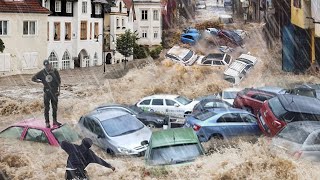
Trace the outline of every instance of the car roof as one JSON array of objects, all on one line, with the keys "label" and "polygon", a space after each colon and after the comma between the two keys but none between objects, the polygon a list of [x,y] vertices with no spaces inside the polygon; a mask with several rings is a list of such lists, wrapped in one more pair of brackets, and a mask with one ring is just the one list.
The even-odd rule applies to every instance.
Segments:
[{"label": "car roof", "polygon": [[153,98],[151,99],[158,98],[164,98],[173,99],[181,95],[171,94],[157,94],[155,95],[148,96],[143,98],[143,100],[146,99]]},{"label": "car roof", "polygon": [[280,94],[277,96],[280,102],[287,111],[294,112],[302,113],[315,114],[320,114],[320,100],[316,98],[311,97],[303,96],[288,94]]},{"label": "car roof", "polygon": [[304,130],[305,131],[311,133],[316,130],[320,130],[320,122],[318,121],[295,121],[297,122],[292,122],[287,124],[286,127],[291,127],[289,126],[297,127]]},{"label": "car roof", "polygon": [[240,72],[247,66],[247,64],[241,61],[238,61],[237,60],[233,61],[229,66],[228,69],[226,69],[224,73],[225,75],[234,76],[239,76]]},{"label": "car roof", "polygon": [[228,108],[220,108],[210,109],[208,110],[216,113],[219,114],[228,112],[229,113],[244,113],[251,114],[247,111],[242,109],[235,108],[231,108],[232,107]]},{"label": "car roof", "polygon": [[[19,126],[26,127],[26,126],[38,129],[49,129],[47,128],[46,128],[45,124],[45,120],[40,119],[30,118],[31,119],[27,119],[14,123],[13,126]],[[56,126],[51,126],[50,130],[51,129],[56,129],[60,127]]]},{"label": "car roof", "polygon": [[186,48],[183,48],[179,46],[174,46],[166,53],[168,54],[172,54],[177,56],[181,58],[183,58],[188,54],[190,50]]},{"label": "car roof", "polygon": [[105,108],[120,107],[124,108],[128,108],[129,106],[128,105],[120,104],[103,104],[95,108],[95,110]]},{"label": "car roof", "polygon": [[93,117],[99,120],[100,121],[102,121],[115,118],[118,117],[126,115],[130,115],[130,114],[124,111],[120,110],[116,110],[112,109],[114,110],[110,110],[98,111],[100,110],[93,111],[86,116],[90,116]]},{"label": "car roof", "polygon": [[184,144],[198,143],[198,139],[196,135],[194,134],[193,129],[189,128],[174,128],[170,129],[158,131],[153,132],[151,138],[150,142],[152,143],[151,146],[153,148],[167,146],[175,145]]},{"label": "car roof", "polygon": [[278,94],[283,91],[283,93],[285,89],[280,87],[268,86],[262,86],[264,87],[259,87],[255,88],[257,89],[269,92],[277,93]]},{"label": "car roof", "polygon": [[252,64],[255,64],[257,62],[257,58],[251,55],[247,54],[242,54],[235,60],[242,59],[246,59],[252,62]]},{"label": "car roof", "polygon": [[218,60],[221,60],[222,61],[225,55],[225,53],[211,53],[207,55],[202,59]]}]

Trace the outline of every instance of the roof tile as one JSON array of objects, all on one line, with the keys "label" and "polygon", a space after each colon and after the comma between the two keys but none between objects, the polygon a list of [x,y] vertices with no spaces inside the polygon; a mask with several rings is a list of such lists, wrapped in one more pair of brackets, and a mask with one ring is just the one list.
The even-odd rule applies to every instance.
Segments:
[{"label": "roof tile", "polygon": [[23,0],[19,1],[7,0],[0,0],[0,12],[7,13],[35,13],[50,14],[50,11],[47,9],[41,6],[39,2],[36,0]]}]

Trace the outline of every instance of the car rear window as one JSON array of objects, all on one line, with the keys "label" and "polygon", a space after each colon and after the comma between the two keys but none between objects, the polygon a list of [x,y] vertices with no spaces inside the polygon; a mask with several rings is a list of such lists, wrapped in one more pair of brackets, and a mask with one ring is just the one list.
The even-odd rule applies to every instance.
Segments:
[{"label": "car rear window", "polygon": [[63,141],[74,142],[78,140],[79,138],[78,134],[68,125],[64,124],[66,125],[64,125],[59,128],[52,130],[52,132],[55,137],[58,141],[60,144]]},{"label": "car rear window", "polygon": [[211,117],[216,115],[217,113],[210,111],[206,111],[208,112],[200,113],[195,115],[195,118],[199,120],[204,121]]},{"label": "car rear window", "polygon": [[224,61],[228,64],[230,63],[231,57],[231,56],[227,54]]},{"label": "car rear window", "polygon": [[235,78],[230,76],[225,76],[224,79],[229,82],[234,84],[235,82]]},{"label": "car rear window", "polygon": [[182,60],[184,61],[188,61],[193,55],[193,51],[190,50],[187,54]]},{"label": "car rear window", "polygon": [[269,99],[268,104],[271,110],[275,116],[279,119],[287,112],[282,105],[279,100],[278,97],[274,97],[274,98]]}]

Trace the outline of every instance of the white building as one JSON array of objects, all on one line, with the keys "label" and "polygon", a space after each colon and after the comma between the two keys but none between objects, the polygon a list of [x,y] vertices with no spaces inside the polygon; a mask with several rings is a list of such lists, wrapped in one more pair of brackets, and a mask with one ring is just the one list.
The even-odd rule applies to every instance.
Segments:
[{"label": "white building", "polygon": [[[126,30],[131,30],[132,33],[133,31],[133,23],[135,18],[134,15],[134,8],[132,0],[115,0],[115,6],[111,7],[111,8],[110,12],[106,12],[104,18],[104,26],[105,48],[105,56],[106,64],[111,64],[123,62],[125,59],[125,57],[119,53],[116,49],[116,40],[119,35],[124,34]],[[128,60],[132,60],[133,56],[130,57],[126,59]],[[106,58],[109,56],[111,59]]]},{"label": "white building", "polygon": [[155,45],[159,45],[161,44],[162,34],[162,26],[161,5],[160,0],[134,0],[134,7],[136,16],[136,20],[134,22],[134,30],[138,32],[139,36],[138,44],[143,45],[147,45],[151,46]]},{"label": "white building", "polygon": [[67,1],[69,0],[42,0],[42,5],[51,11],[53,13],[48,17],[47,28],[47,36],[46,38],[48,42],[47,51],[47,59],[53,63],[55,68],[60,69],[66,69],[78,67],[86,67],[98,65],[101,65],[103,57],[102,52],[103,43],[102,39],[103,25],[103,8],[100,2],[96,2],[89,0]]},{"label": "white building", "polygon": [[3,53],[0,53],[0,76],[6,75],[23,74],[35,73],[41,68],[43,67],[43,61],[47,56],[47,49],[46,32],[47,24],[46,24],[49,12],[46,8],[41,7],[37,0],[20,0],[19,2],[11,0],[0,0],[0,37],[4,43],[5,49]]}]

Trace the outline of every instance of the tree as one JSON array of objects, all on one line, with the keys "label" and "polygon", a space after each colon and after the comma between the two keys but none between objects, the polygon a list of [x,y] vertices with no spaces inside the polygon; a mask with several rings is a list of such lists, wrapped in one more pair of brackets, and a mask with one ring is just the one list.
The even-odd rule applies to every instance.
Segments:
[{"label": "tree", "polygon": [[126,58],[131,56],[132,54],[133,56],[133,50],[135,43],[138,38],[137,39],[137,34],[135,32],[131,32],[131,30],[126,30],[124,34],[121,34],[121,35],[117,37],[116,42],[116,50],[125,57],[125,62],[126,60]]},{"label": "tree", "polygon": [[5,46],[3,42],[1,38],[0,40],[0,51],[2,54],[3,50],[4,52]]}]

